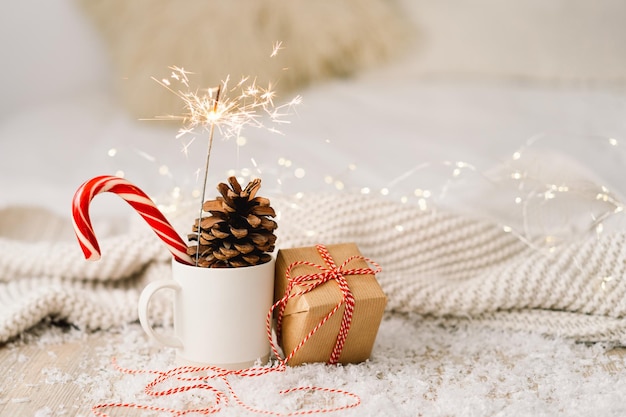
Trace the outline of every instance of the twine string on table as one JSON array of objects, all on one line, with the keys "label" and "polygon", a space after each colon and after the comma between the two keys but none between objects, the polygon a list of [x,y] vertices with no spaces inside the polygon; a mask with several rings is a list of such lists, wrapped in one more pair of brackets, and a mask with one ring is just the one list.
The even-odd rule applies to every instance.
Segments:
[{"label": "twine string on table", "polygon": [[[322,392],[347,397],[351,402],[333,407],[300,410],[283,412],[258,408],[250,405],[241,398],[231,384],[229,377],[257,377],[276,372],[284,372],[287,368],[284,362],[278,362],[278,366],[262,367],[253,367],[241,370],[229,370],[213,366],[196,367],[186,366],[173,368],[167,371],[145,370],[138,370],[121,367],[114,358],[113,365],[120,372],[133,375],[148,374],[153,374],[157,376],[146,385],[144,391],[147,395],[155,397],[165,397],[193,390],[203,390],[213,394],[213,399],[206,407],[192,408],[184,410],[129,402],[112,402],[98,404],[92,407],[93,414],[99,417],[110,417],[104,410],[112,408],[127,408],[164,413],[168,413],[175,417],[196,413],[206,415],[219,413],[224,405],[228,404],[228,396],[208,381],[218,380],[224,383],[231,398],[236,404],[252,413],[282,417],[287,417],[327,413],[354,408],[360,405],[361,400],[358,395],[344,390],[312,386],[303,386],[280,390],[279,395],[287,395],[298,392]],[[163,383],[173,380],[185,383],[161,390],[156,388]]]}]

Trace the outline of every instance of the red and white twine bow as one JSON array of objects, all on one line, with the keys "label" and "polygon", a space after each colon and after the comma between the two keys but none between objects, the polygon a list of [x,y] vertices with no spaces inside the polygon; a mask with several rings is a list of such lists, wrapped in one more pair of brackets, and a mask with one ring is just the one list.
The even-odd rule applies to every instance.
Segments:
[{"label": "red and white twine bow", "polygon": [[[283,360],[287,363],[323,325],[344,305],[344,311],[336,341],[328,362],[330,364],[335,364],[339,361],[352,320],[355,304],[354,297],[349,287],[345,276],[375,274],[381,272],[381,267],[375,262],[370,259],[360,255],[350,256],[338,267],[326,247],[319,243],[316,248],[325,265],[320,265],[307,261],[296,261],[289,265],[286,270],[287,286],[283,297],[272,306],[268,315],[266,323],[269,337],[271,342],[271,318],[274,310],[278,308],[276,320],[276,330],[278,341],[280,336],[284,311],[288,301],[293,298],[301,296],[330,281],[336,281],[343,297],[334,307],[299,343]],[[321,272],[292,277],[292,270],[303,265],[314,267]],[[346,269],[352,260],[364,260],[376,268],[360,268]],[[279,352],[272,341],[272,349],[277,358],[280,358]],[[303,287],[303,289],[292,294],[292,290],[296,286]]]}]

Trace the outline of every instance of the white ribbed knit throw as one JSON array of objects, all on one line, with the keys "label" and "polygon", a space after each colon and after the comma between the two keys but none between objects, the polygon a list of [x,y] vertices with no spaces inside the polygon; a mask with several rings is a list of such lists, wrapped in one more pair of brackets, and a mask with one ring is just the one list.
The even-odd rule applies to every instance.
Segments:
[{"label": "white ribbed knit throw", "polygon": [[[399,313],[410,312],[436,317],[450,323],[466,319],[479,320],[490,326],[560,335],[583,341],[605,341],[626,342],[626,233],[607,233],[575,241],[550,256],[534,250],[496,224],[444,211],[430,211],[362,195],[307,195],[299,199],[288,197],[273,198],[272,204],[280,213],[278,234],[280,247],[306,246],[321,243],[356,242],[364,254],[383,265],[378,279],[389,300],[388,310]],[[88,263],[73,236],[69,215],[65,219],[42,209],[11,207],[0,211],[0,341],[6,341],[48,317],[65,321],[87,330],[108,328],[137,320],[137,299],[146,282],[168,276],[170,256],[166,248],[135,213],[129,225],[92,218],[102,249],[102,260]],[[191,211],[179,210],[171,219],[181,236],[186,234],[196,216]],[[151,303],[155,322],[171,320],[169,300],[164,297]]]}]

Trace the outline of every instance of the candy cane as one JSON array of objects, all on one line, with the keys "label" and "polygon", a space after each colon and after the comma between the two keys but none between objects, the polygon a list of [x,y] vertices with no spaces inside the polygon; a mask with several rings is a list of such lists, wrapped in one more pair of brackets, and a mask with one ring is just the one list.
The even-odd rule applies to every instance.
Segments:
[{"label": "candy cane", "polygon": [[123,178],[112,176],[99,176],[87,181],[78,188],[74,196],[72,204],[73,224],[76,235],[86,259],[94,261],[100,259],[100,249],[89,217],[89,205],[91,201],[98,193],[111,192],[116,194],[123,199],[137,211],[165,244],[175,259],[182,263],[193,265],[193,261],[186,252],[187,246],[168,221],[150,198],[140,189]]}]

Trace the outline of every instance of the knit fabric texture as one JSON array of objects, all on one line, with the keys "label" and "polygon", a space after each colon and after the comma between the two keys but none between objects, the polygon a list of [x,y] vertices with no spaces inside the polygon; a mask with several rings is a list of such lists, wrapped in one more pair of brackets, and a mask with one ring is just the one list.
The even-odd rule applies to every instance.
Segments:
[{"label": "knit fabric texture", "polygon": [[[426,319],[432,317],[451,326],[461,320],[474,320],[496,328],[529,331],[589,341],[626,342],[626,282],[622,279],[626,271],[626,233],[612,232],[575,239],[553,253],[539,252],[494,222],[444,210],[425,209],[364,195],[325,194],[274,198],[271,203],[279,212],[278,247],[283,248],[347,242],[355,242],[363,254],[381,264],[384,271],[376,276],[388,298],[388,309],[392,314],[417,313]],[[86,262],[73,235],[70,218],[56,215],[44,209],[14,206],[0,210],[0,343],[9,340],[45,319],[63,321],[87,331],[109,328],[136,321],[138,297],[148,281],[170,277],[171,256],[163,244],[134,212],[126,219],[93,219],[103,256],[96,262]],[[151,302],[150,315],[154,324],[171,323],[172,317],[169,290]],[[169,217],[181,235],[186,235],[196,212],[181,208]]]}]

